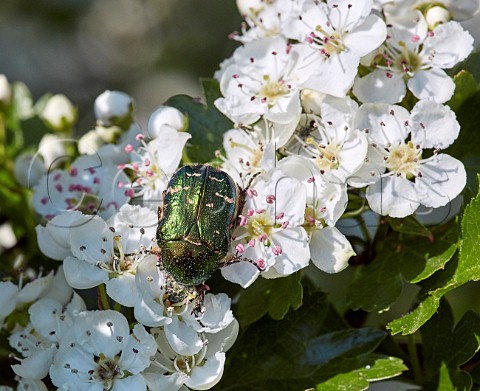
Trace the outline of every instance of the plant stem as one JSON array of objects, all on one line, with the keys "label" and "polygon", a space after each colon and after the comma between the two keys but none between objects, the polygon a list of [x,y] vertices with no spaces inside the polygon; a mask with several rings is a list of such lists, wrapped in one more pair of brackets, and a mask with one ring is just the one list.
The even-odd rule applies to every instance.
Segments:
[{"label": "plant stem", "polygon": [[422,376],[420,364],[418,357],[416,343],[414,335],[410,333],[407,340],[407,346],[410,359],[411,367],[413,374],[415,383],[421,386],[422,382]]},{"label": "plant stem", "polygon": [[110,309],[110,307],[108,299],[106,292],[106,288],[105,284],[101,284],[98,286],[99,298],[99,304],[100,304],[102,308],[100,309],[106,310]]}]

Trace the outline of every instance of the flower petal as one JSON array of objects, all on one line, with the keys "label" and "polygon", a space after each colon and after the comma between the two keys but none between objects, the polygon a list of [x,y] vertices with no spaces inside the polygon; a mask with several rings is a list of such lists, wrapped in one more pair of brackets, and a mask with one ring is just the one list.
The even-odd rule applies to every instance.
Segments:
[{"label": "flower petal", "polygon": [[375,212],[382,215],[387,215],[393,217],[405,217],[414,213],[420,204],[415,187],[414,183],[401,177],[391,176],[381,178],[381,180],[367,188],[366,197],[371,208]]},{"label": "flower petal", "polygon": [[418,71],[413,78],[409,79],[407,84],[410,91],[419,99],[425,99],[432,98],[439,103],[443,103],[449,100],[453,95],[455,88],[455,84],[451,78],[440,68],[433,68],[431,69]]},{"label": "flower petal", "polygon": [[406,88],[405,83],[401,74],[396,72],[388,72],[384,70],[377,69],[363,77],[358,77],[355,81],[353,88],[353,92],[358,99],[364,103],[371,102],[381,102],[393,104],[402,101],[406,94]]},{"label": "flower petal", "polygon": [[312,262],[321,270],[328,273],[338,273],[347,267],[349,258],[355,255],[355,253],[350,243],[342,233],[336,227],[324,227],[323,229],[315,230],[312,234],[310,242],[310,249]]},{"label": "flower petal", "polygon": [[212,387],[219,382],[222,376],[224,368],[225,360],[225,353],[221,352],[217,352],[214,356],[209,357],[206,361],[202,366],[196,366],[193,368],[189,378],[185,383],[188,387],[197,390],[206,390]]},{"label": "flower petal", "polygon": [[420,202],[423,205],[436,208],[445,205],[452,200],[462,191],[466,184],[466,172],[462,162],[446,154],[441,154],[433,157],[420,167],[422,178],[416,178],[415,187],[418,192]]}]

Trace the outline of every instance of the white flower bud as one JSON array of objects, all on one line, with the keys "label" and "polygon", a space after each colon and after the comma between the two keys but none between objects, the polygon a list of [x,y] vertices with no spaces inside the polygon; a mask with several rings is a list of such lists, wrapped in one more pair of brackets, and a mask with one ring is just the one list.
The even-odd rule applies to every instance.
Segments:
[{"label": "white flower bud", "polygon": [[165,106],[161,106],[154,112],[153,112],[149,119],[147,129],[148,127],[148,136],[153,138],[159,137],[163,127],[167,127],[172,128],[178,131],[182,131],[186,129],[187,125],[187,119],[184,114],[177,109],[173,107]]},{"label": "white flower bud", "polygon": [[313,90],[306,88],[301,91],[301,100],[303,108],[305,113],[310,114],[315,114],[319,115],[321,112],[321,104],[325,98],[326,94]]},{"label": "white flower bud", "polygon": [[120,91],[111,91],[107,90],[96,98],[94,105],[95,116],[99,123],[106,126],[116,125],[120,125],[126,122],[126,125],[130,126],[133,109],[133,102],[130,96]]},{"label": "white flower bud", "polygon": [[445,8],[441,6],[434,6],[427,11],[425,16],[430,30],[432,30],[439,24],[448,22],[451,18],[451,15],[449,11]]},{"label": "white flower bud", "polygon": [[11,100],[12,94],[11,86],[10,85],[5,75],[1,74],[0,75],[0,103],[7,104],[9,104]]},{"label": "white flower bud", "polygon": [[34,156],[30,154],[24,154],[17,157],[15,161],[14,172],[15,177],[18,183],[25,187],[32,187],[37,184],[42,176],[46,174],[46,170],[43,162],[41,158],[38,154]]},{"label": "white flower bud", "polygon": [[237,3],[237,7],[239,11],[242,16],[248,16],[256,13],[261,9],[265,7],[264,2],[261,0],[237,0],[236,3]]},{"label": "white flower bud", "polygon": [[79,139],[78,146],[78,151],[82,154],[93,154],[98,151],[99,148],[104,144],[104,140],[99,134],[96,130],[91,130],[86,133]]},{"label": "white flower bud", "polygon": [[58,94],[51,97],[47,102],[40,115],[47,125],[54,130],[59,131],[63,131],[71,129],[76,121],[77,117],[77,110],[66,96],[62,94]]},{"label": "white flower bud", "polygon": [[39,144],[39,152],[42,156],[45,163],[45,167],[49,168],[56,160],[67,155],[66,149],[66,145],[68,141],[57,136],[53,134],[45,134],[42,138]]}]

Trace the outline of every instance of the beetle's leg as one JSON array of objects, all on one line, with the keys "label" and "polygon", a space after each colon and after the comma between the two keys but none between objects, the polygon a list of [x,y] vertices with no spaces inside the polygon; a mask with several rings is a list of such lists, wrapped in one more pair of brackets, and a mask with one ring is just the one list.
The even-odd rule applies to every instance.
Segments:
[{"label": "beetle's leg", "polygon": [[160,206],[159,206],[157,211],[158,217],[158,221],[159,223],[162,219],[164,214],[164,202],[166,194],[166,190],[165,189],[162,193],[162,200]]},{"label": "beetle's leg", "polygon": [[[205,284],[200,284],[195,287],[196,292],[197,294],[195,298],[194,305],[194,307],[191,314],[192,314],[197,318],[205,313],[205,309],[206,310],[204,305],[205,293],[207,290]],[[201,319],[196,319],[203,328],[204,326],[200,320]]]}]

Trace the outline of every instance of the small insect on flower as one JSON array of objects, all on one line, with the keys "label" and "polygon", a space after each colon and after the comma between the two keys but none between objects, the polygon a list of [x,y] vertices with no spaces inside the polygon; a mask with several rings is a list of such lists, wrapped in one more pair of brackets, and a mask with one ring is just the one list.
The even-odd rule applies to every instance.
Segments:
[{"label": "small insect on flower", "polygon": [[205,289],[204,282],[220,267],[246,259],[229,252],[231,245],[231,235],[238,222],[238,217],[245,203],[245,194],[228,174],[209,165],[195,165],[183,167],[176,171],[163,194],[163,202],[159,210],[159,222],[156,235],[159,255],[159,266],[164,268],[167,274],[166,296],[169,303],[187,302],[196,298],[195,312],[202,311]]}]

